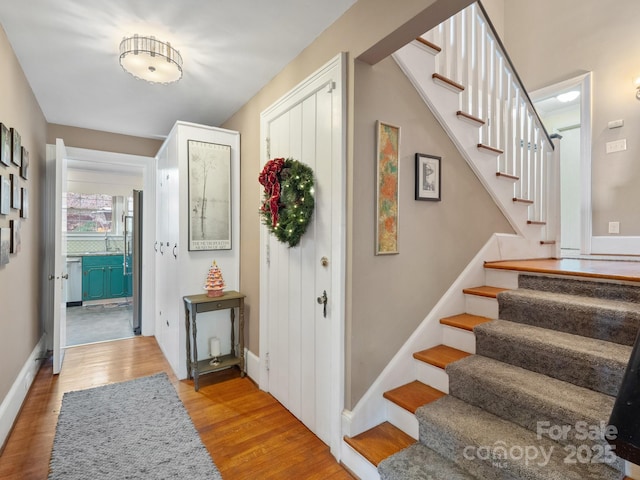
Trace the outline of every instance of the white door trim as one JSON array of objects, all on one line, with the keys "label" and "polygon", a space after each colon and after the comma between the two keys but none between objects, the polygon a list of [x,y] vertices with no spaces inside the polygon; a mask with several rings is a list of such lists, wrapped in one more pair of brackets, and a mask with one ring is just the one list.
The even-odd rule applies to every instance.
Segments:
[{"label": "white door trim", "polygon": [[[269,120],[298,103],[306,88],[333,69],[336,73],[333,79],[334,97],[334,111],[340,111],[341,115],[333,121],[340,132],[340,137],[332,143],[332,156],[334,163],[332,170],[332,217],[334,224],[332,230],[332,270],[331,274],[332,308],[331,316],[337,321],[332,322],[331,339],[331,369],[330,376],[332,380],[331,391],[331,436],[330,446],[332,454],[339,460],[341,441],[341,417],[344,404],[344,357],[345,313],[346,231],[346,94],[346,55],[342,52],[261,113],[260,148],[261,165],[268,162],[266,134]],[[264,357],[268,349],[268,299],[261,292],[260,301],[260,337],[259,344],[261,360],[260,365],[259,385],[262,390],[269,391],[268,359]],[[265,293],[267,281],[267,240],[269,234],[265,226],[261,226],[260,235],[260,291]]]},{"label": "white door trim", "polygon": [[591,189],[592,167],[592,103],[591,72],[583,74],[549,86],[536,90],[530,94],[533,101],[553,96],[561,91],[574,86],[579,87],[581,92],[580,101],[580,114],[581,136],[580,140],[581,158],[581,241],[581,253],[587,255],[592,252],[592,212]]},{"label": "white door trim", "polygon": [[[143,203],[143,232],[146,239],[155,238],[155,157],[150,157],[94,150],[75,147],[66,147],[67,159],[107,165],[116,165],[120,168],[134,167],[142,170],[145,196],[149,199]],[[147,336],[154,335],[155,329],[154,316],[147,313],[155,311],[155,262],[145,262],[143,266],[143,287],[141,307],[143,312],[142,319],[142,335]],[[53,320],[52,313],[47,312],[45,330],[48,334],[47,343],[48,348],[53,348]],[[144,241],[143,250],[143,258],[154,259],[153,242]],[[55,145],[47,145],[49,159],[55,154]],[[47,227],[47,231],[53,236],[53,223],[51,219],[51,225]],[[47,260],[47,265],[53,264],[53,252]],[[48,197],[52,202],[55,196],[55,192],[49,192]],[[52,267],[48,270],[53,271]]]}]

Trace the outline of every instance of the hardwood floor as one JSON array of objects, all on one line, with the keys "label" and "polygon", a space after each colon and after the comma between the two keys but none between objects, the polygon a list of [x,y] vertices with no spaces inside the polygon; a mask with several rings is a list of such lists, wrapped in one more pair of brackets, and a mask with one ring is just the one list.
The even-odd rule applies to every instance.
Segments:
[{"label": "hardwood floor", "polygon": [[270,395],[259,390],[251,380],[239,377],[237,370],[229,370],[200,378],[200,391],[195,393],[192,381],[177,381],[153,336],[128,339],[67,349],[62,371],[59,376],[52,376],[51,360],[45,363],[38,374],[12,432],[0,457],[0,479],[41,480],[47,478],[49,462],[61,400],[65,392],[124,381],[165,371],[174,385],[204,443],[225,480],[267,479],[308,479],[353,480],[352,476],[336,462],[325,445]]}]

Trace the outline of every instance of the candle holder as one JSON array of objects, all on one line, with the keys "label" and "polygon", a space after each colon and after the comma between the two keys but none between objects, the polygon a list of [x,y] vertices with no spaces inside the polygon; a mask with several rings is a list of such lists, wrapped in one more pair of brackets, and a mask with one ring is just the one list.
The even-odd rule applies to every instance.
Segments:
[{"label": "candle holder", "polygon": [[216,337],[212,337],[209,342],[210,354],[212,358],[209,363],[210,366],[216,366],[220,364],[220,359],[219,361],[220,353],[220,340]]}]

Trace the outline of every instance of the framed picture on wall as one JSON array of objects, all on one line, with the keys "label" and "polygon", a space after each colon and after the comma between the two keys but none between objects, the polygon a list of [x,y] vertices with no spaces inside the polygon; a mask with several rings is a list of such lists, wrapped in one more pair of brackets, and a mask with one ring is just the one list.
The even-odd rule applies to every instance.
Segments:
[{"label": "framed picture on wall", "polygon": [[29,201],[28,192],[26,187],[21,187],[21,192],[22,192],[20,216],[22,218],[28,218],[29,206]]},{"label": "framed picture on wall", "polygon": [[231,250],[231,147],[227,145],[188,140],[188,172],[189,238],[188,249],[192,251],[213,250]]},{"label": "framed picture on wall", "polygon": [[4,175],[0,177],[0,214],[6,215],[10,213],[11,199],[11,183],[9,175]]},{"label": "framed picture on wall", "polygon": [[400,128],[389,124],[378,121],[376,125],[376,236],[375,255],[398,254],[399,186],[399,152]]},{"label": "framed picture on wall", "polygon": [[441,157],[423,154],[421,153],[415,153],[415,200],[441,201]]},{"label": "framed picture on wall", "polygon": [[23,146],[22,149],[22,159],[20,171],[20,175],[23,179],[28,180],[29,155],[29,153]]},{"label": "framed picture on wall", "polygon": [[10,253],[15,254],[19,253],[21,246],[21,234],[20,230],[21,224],[19,220],[10,220],[11,241],[10,248]]},{"label": "framed picture on wall", "polygon": [[11,141],[10,132],[9,128],[5,125],[0,123],[0,163],[8,167],[11,163]]},{"label": "framed picture on wall", "polygon": [[11,186],[12,195],[11,196],[11,208],[16,209],[21,209],[21,189],[20,182],[19,178],[17,174],[10,174]]},{"label": "framed picture on wall", "polygon": [[9,257],[11,245],[11,232],[10,228],[0,228],[0,265],[5,265],[9,263]]},{"label": "framed picture on wall", "polygon": [[15,128],[11,128],[11,139],[12,157],[12,163],[18,166],[21,166],[22,159],[21,142],[21,136]]}]

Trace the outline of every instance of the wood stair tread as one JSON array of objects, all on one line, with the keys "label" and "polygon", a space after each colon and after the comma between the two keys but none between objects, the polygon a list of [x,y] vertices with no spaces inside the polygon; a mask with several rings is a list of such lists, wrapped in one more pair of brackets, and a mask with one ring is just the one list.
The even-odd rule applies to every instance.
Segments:
[{"label": "wood stair tread", "polygon": [[487,317],[465,313],[461,314],[443,318],[440,321],[441,324],[466,330],[472,331],[475,326],[491,321],[491,319]]},{"label": "wood stair tread", "polygon": [[417,37],[416,40],[428,48],[432,50],[436,53],[442,52],[442,48],[439,46],[421,37]]},{"label": "wood stair tread", "polygon": [[445,393],[421,382],[417,380],[388,391],[383,394],[383,397],[398,405],[411,413],[415,413],[416,409],[421,406],[441,398]]},{"label": "wood stair tread", "polygon": [[463,289],[463,293],[473,295],[481,296],[491,298],[497,298],[497,294],[508,289],[504,288],[495,287],[489,286],[478,286],[476,287],[471,287]]},{"label": "wood stair tread", "polygon": [[432,78],[436,83],[457,93],[464,91],[465,87],[451,79],[437,73],[432,74]]},{"label": "wood stair tread", "polygon": [[456,116],[460,119],[468,122],[479,127],[485,125],[486,122],[482,119],[460,110],[456,111]]},{"label": "wood stair tread", "polygon": [[413,356],[416,359],[421,361],[443,369],[449,364],[466,357],[472,354],[444,345],[440,345],[414,353]]},{"label": "wood stair tread", "polygon": [[416,440],[387,421],[381,424],[353,437],[344,437],[344,441],[371,463],[376,466],[384,459],[415,443]]},{"label": "wood stair tread", "polygon": [[492,154],[496,155],[500,155],[504,153],[503,150],[487,145],[478,142],[477,147],[478,149],[483,152]]},{"label": "wood stair tread", "polygon": [[520,179],[518,176],[509,174],[507,173],[498,171],[496,174],[497,177],[517,181]]},{"label": "wood stair tread", "polygon": [[534,201],[532,200],[527,199],[523,198],[513,197],[512,201],[516,203],[520,203],[530,205],[534,203]]}]

